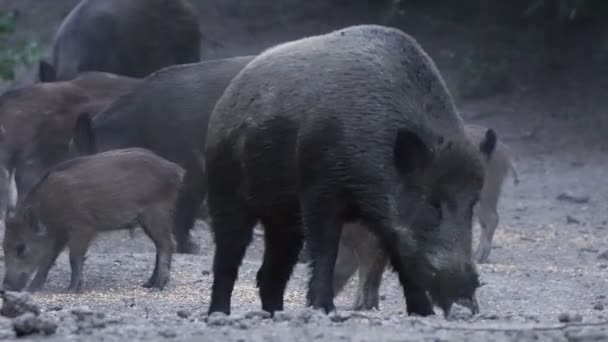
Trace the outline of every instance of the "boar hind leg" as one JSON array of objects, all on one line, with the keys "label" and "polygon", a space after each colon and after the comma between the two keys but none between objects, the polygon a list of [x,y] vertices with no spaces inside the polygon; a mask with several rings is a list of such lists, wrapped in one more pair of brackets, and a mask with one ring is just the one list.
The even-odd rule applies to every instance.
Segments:
[{"label": "boar hind leg", "polygon": [[38,269],[35,276],[29,286],[28,291],[32,292],[39,291],[43,286],[47,279],[48,273],[50,269],[54,264],[57,258],[61,252],[65,247],[66,241],[62,239],[58,239],[54,241],[51,251],[50,249],[48,256],[47,254],[39,265]]},{"label": "boar hind leg", "polygon": [[481,228],[481,232],[479,245],[475,253],[475,258],[478,263],[487,263],[491,250],[491,246],[493,237],[498,224],[499,217],[495,206],[491,206],[479,205],[477,214]]},{"label": "boar hind leg", "polygon": [[326,314],[335,310],[333,299],[334,295],[333,284],[334,271],[338,252],[343,222],[339,219],[339,212],[332,204],[337,202],[334,200],[318,194],[324,194],[324,191],[318,191],[314,190],[302,196],[302,217],[304,225],[309,232],[309,236],[307,241],[310,245],[312,271],[307,298],[307,305],[311,306],[315,309],[322,309]]},{"label": "boar hind leg", "polygon": [[370,310],[374,308],[379,309],[379,291],[384,271],[388,262],[388,257],[384,251],[378,239],[370,233],[366,232],[366,234],[370,234],[368,239],[366,239],[357,246],[357,255],[359,262],[359,285],[354,304],[352,310]]},{"label": "boar hind leg", "polygon": [[68,293],[76,293],[81,292],[84,284],[83,269],[85,257],[87,251],[91,240],[90,236],[73,235],[68,244],[70,253],[69,258],[71,269],[71,279],[70,284],[67,290]]},{"label": "boar hind leg", "polygon": [[[210,206],[210,211],[212,219],[212,229],[216,246],[213,263],[213,281],[209,313],[220,312],[230,315],[230,306],[231,296],[238,273],[238,270],[244,257],[247,248],[252,239],[254,226],[256,222],[255,218],[248,215],[244,207],[229,209],[226,207],[220,209],[222,213],[214,213],[214,208]],[[231,201],[221,202],[224,204],[231,203]]]},{"label": "boar hind leg", "polygon": [[163,207],[151,209],[149,214],[145,215],[141,223],[142,227],[146,233],[154,243],[156,248],[155,266],[152,274],[148,281],[142,285],[146,288],[156,288],[162,291],[170,279],[170,274],[172,255],[175,249],[175,244],[171,229],[171,217],[169,208]]},{"label": "boar hind leg", "polygon": [[[299,222],[289,222],[293,220],[264,220],[263,218],[262,223],[264,226],[265,249],[263,263],[257,274],[257,283],[262,303],[262,309],[273,314],[276,311],[283,311],[284,294],[286,286],[298,258],[302,245],[302,234]],[[296,214],[282,216],[285,217],[297,217]]]}]

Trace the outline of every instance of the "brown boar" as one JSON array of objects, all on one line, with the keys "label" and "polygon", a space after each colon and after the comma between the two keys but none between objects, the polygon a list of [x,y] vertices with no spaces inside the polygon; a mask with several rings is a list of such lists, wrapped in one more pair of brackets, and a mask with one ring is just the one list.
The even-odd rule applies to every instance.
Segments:
[{"label": "brown boar", "polygon": [[84,112],[93,115],[104,108],[116,98],[136,87],[140,81],[136,79],[99,72],[87,72],[70,81],[46,83],[40,83],[6,92],[0,96],[0,126],[2,135],[0,141],[0,208],[3,214],[8,205],[9,191],[9,176],[14,173],[16,183],[17,193],[25,193],[39,179],[46,169],[67,158],[72,131],[77,116]]},{"label": "brown boar", "polygon": [[35,276],[28,288],[31,292],[39,290],[45,283],[49,270],[62,250],[68,246],[72,274],[68,292],[79,292],[83,286],[83,265],[88,246],[98,232],[130,228],[139,224],[156,245],[156,259],[153,274],[143,287],[163,289],[169,280],[172,255],[175,247],[171,226],[175,200],[185,171],[180,167],[142,148],[128,148],[64,161],[51,168],[18,205],[15,212],[8,216],[3,244],[5,255],[6,272],[2,288],[9,290],[23,290],[34,271]]}]

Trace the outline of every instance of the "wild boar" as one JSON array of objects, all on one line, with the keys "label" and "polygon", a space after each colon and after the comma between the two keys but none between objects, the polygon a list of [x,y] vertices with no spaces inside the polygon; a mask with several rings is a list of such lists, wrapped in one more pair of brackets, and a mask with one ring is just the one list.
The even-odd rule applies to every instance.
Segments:
[{"label": "wild boar", "polygon": [[174,245],[171,226],[173,207],[183,175],[183,170],[178,166],[144,149],[131,148],[71,159],[53,166],[17,206],[16,212],[10,215],[7,220],[3,245],[5,253],[6,272],[2,287],[7,290],[22,290],[27,284],[32,274],[36,273],[27,290],[36,292],[44,285],[48,272],[63,249],[68,246],[72,274],[68,292],[80,292],[84,286],[83,265],[88,246],[97,233],[120,229],[128,229],[134,225],[140,225],[155,244],[157,249],[154,271],[143,287],[163,289],[169,280],[171,261]]},{"label": "wild boar", "polygon": [[0,176],[2,184],[0,193],[1,211],[4,212],[8,204],[8,176],[14,174],[18,193],[26,193],[32,185],[38,181],[46,169],[67,158],[69,143],[77,116],[83,113],[95,114],[121,95],[135,88],[141,82],[137,79],[98,72],[86,72],[71,81],[40,83],[8,91],[0,96],[0,130],[2,138],[0,142]]},{"label": "wild boar", "polygon": [[47,82],[72,79],[83,71],[100,71],[139,78],[165,67],[172,65],[198,62],[200,58],[201,33],[198,14],[188,0],[81,0],[63,21],[54,36],[50,53],[50,62],[41,62],[40,81]]},{"label": "wild boar", "polygon": [[[264,225],[265,253],[257,278],[263,309],[272,313],[283,308],[284,291],[302,245],[302,236],[306,234],[312,261],[312,271],[307,298],[308,305],[326,312],[334,310],[332,281],[343,224],[359,222],[378,236],[402,284],[409,314],[432,315],[434,302],[447,314],[455,300],[474,298],[479,281],[471,250],[472,211],[483,185],[483,158],[491,158],[495,145],[495,133],[489,129],[481,145],[474,145],[467,139],[463,122],[434,63],[413,38],[399,30],[375,25],[360,25],[277,45],[260,54],[233,79],[216,105],[210,119],[205,154],[208,183],[208,206],[216,248],[213,263],[213,282],[209,312],[230,312],[231,295],[240,265],[257,220]],[[431,231],[408,229],[418,210],[428,210],[437,228]]]},{"label": "wild boar", "polygon": [[[388,263],[388,255],[382,250],[382,246],[377,237],[360,225],[344,226],[342,234],[334,275],[334,295],[338,294],[354,273],[358,270],[358,286],[352,310],[370,310],[374,308],[379,309],[379,289],[382,279],[382,275]],[[479,201],[474,208],[474,214],[478,217],[482,229],[480,243],[475,256],[479,263],[486,260],[479,257],[480,253],[485,253],[486,258],[489,253],[492,237],[498,222],[498,217],[496,209],[503,181],[509,171],[513,172],[515,184],[520,182],[510,156],[509,147],[498,139],[495,151],[489,160],[484,159],[485,178]],[[481,144],[488,129],[478,125],[466,124],[465,128],[468,138],[475,144]],[[430,226],[423,213],[418,213],[413,229],[434,229],[437,227]],[[472,301],[469,305],[476,305]]]},{"label": "wild boar", "polygon": [[202,150],[206,135],[206,129],[211,111],[231,79],[254,57],[245,56],[213,60],[165,68],[145,78],[142,85],[132,92],[122,97],[92,119],[85,113],[77,122],[74,129],[74,148],[80,155],[128,147],[142,147],[153,151],[164,158],[181,165],[186,171],[184,186],[180,194],[176,211],[176,221],[174,226],[178,253],[197,253],[198,245],[190,240],[190,232],[205,196],[205,179],[196,153]]}]

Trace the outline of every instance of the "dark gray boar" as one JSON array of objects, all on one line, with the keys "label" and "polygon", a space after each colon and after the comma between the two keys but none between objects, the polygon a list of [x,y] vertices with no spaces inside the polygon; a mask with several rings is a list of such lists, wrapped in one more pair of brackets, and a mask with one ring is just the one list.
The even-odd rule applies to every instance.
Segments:
[{"label": "dark gray boar", "polygon": [[[208,181],[208,205],[216,247],[213,268],[214,277],[209,312],[230,312],[231,295],[240,265],[257,220],[265,226],[265,254],[257,279],[263,309],[270,312],[282,310],[284,291],[302,245],[302,236],[306,234],[311,257],[312,274],[308,292],[308,304],[328,312],[334,310],[332,282],[342,225],[359,221],[379,238],[402,284],[409,314],[429,315],[434,313],[432,303],[438,304],[446,314],[456,300],[474,298],[479,282],[471,251],[471,217],[483,183],[483,166],[479,151],[488,159],[495,146],[495,133],[490,130],[480,147],[467,140],[462,120],[435,65],[414,39],[399,30],[373,25],[361,25],[279,45],[264,52],[247,65],[232,81],[218,102],[210,119],[205,155]],[[435,230],[408,230],[417,210],[429,210],[437,221]]]},{"label": "dark gray boar", "polygon": [[124,96],[91,120],[88,115],[83,115],[77,122],[74,132],[74,148],[82,154],[128,147],[142,147],[153,151],[159,155],[182,166],[186,171],[184,186],[180,194],[176,211],[176,221],[174,226],[178,253],[197,253],[198,246],[190,240],[190,232],[205,196],[205,181],[200,162],[195,154],[203,149],[209,117],[215,104],[232,78],[254,57],[246,56],[206,61],[192,64],[169,67],[151,75],[144,79],[143,84],[134,91]]},{"label": "dark gray boar", "polygon": [[172,65],[196,62],[200,60],[201,33],[198,14],[188,0],[82,0],[65,18],[55,34],[51,49],[51,63],[41,62],[40,81],[44,82],[73,79],[79,72],[90,71],[100,71],[140,78],[160,69]]},{"label": "dark gray boar", "polygon": [[[343,229],[334,275],[334,295],[338,294],[354,273],[358,270],[358,286],[352,310],[370,310],[374,308],[379,309],[379,289],[382,279],[382,275],[388,263],[388,256],[384,251],[379,240],[365,228],[359,225],[347,225]],[[509,147],[502,142],[498,141],[494,152],[489,160],[483,158],[485,173],[484,184],[481,191],[479,201],[474,208],[474,213],[478,218],[482,227],[480,243],[476,253],[476,260],[484,263],[486,259],[480,259],[480,255],[487,257],[490,249],[493,234],[498,222],[497,205],[503,181],[509,171],[513,172],[515,183],[519,182],[518,177],[511,159]],[[466,124],[465,128],[468,138],[475,144],[482,144],[488,128],[477,125]],[[424,213],[418,213],[414,224],[414,229],[436,229],[425,220]],[[475,300],[468,305],[474,310]]]},{"label": "dark gray boar", "polygon": [[2,136],[0,143],[0,181],[3,185],[0,190],[0,205],[3,213],[8,204],[8,179],[10,174],[14,173],[18,193],[26,193],[31,186],[38,181],[46,169],[67,158],[74,125],[78,115],[84,112],[94,114],[104,108],[116,98],[136,87],[140,81],[136,79],[99,72],[86,72],[71,81],[40,83],[6,92],[0,96],[0,125]]},{"label": "dark gray boar", "polygon": [[80,292],[83,286],[83,264],[88,246],[98,232],[129,228],[139,224],[155,244],[157,249],[154,271],[143,287],[163,289],[169,280],[171,261],[174,245],[171,227],[174,204],[183,175],[182,168],[144,149],[132,148],[107,152],[92,156],[80,157],[63,162],[50,169],[18,206],[16,212],[8,217],[3,244],[5,255],[6,272],[3,284],[5,290],[23,290],[34,271],[35,276],[28,287],[28,291],[37,291],[44,285],[49,270],[62,250],[68,245],[70,253],[69,257],[72,273],[68,292]]}]

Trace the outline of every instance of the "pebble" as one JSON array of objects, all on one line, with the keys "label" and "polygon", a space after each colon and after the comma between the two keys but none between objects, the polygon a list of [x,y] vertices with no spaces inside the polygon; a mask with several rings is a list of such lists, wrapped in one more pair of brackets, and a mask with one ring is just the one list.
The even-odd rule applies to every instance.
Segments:
[{"label": "pebble", "polygon": [[245,318],[251,319],[252,318],[258,317],[262,319],[267,319],[271,318],[272,315],[269,312],[265,311],[250,311],[245,314]]},{"label": "pebble", "polygon": [[158,332],[158,333],[161,337],[168,338],[173,338],[177,337],[177,334],[175,330],[170,329],[166,329]]},{"label": "pebble", "polygon": [[181,318],[185,319],[189,317],[190,317],[191,313],[189,310],[182,309],[177,311],[177,316]]},{"label": "pebble", "polygon": [[49,320],[42,318],[31,312],[28,312],[21,315],[14,319],[13,324],[13,328],[17,337],[21,337],[36,334],[50,335],[55,333],[57,329],[57,324]]},{"label": "pebble", "polygon": [[576,314],[572,315],[568,313],[560,313],[558,317],[559,322],[563,323],[574,322],[581,322],[583,321],[583,317],[579,314]]},{"label": "pebble", "polygon": [[293,316],[290,313],[282,311],[277,311],[279,312],[275,312],[274,317],[274,321],[276,322],[280,322],[289,321],[293,320]]},{"label": "pebble", "polygon": [[63,310],[63,306],[58,304],[51,306],[49,308],[50,311],[59,311]]},{"label": "pebble", "polygon": [[223,313],[217,312],[215,312],[209,316],[207,320],[207,325],[210,326],[225,326],[230,324],[230,319],[229,321],[228,316]]},{"label": "pebble", "polygon": [[593,308],[596,310],[601,311],[605,310],[604,309],[604,305],[602,303],[598,303],[596,304],[595,304]]},{"label": "pebble", "polygon": [[0,315],[10,318],[14,318],[28,312],[33,314],[37,316],[40,314],[40,309],[33,301],[29,294],[22,292],[6,291],[2,293],[2,306],[0,309]]}]

